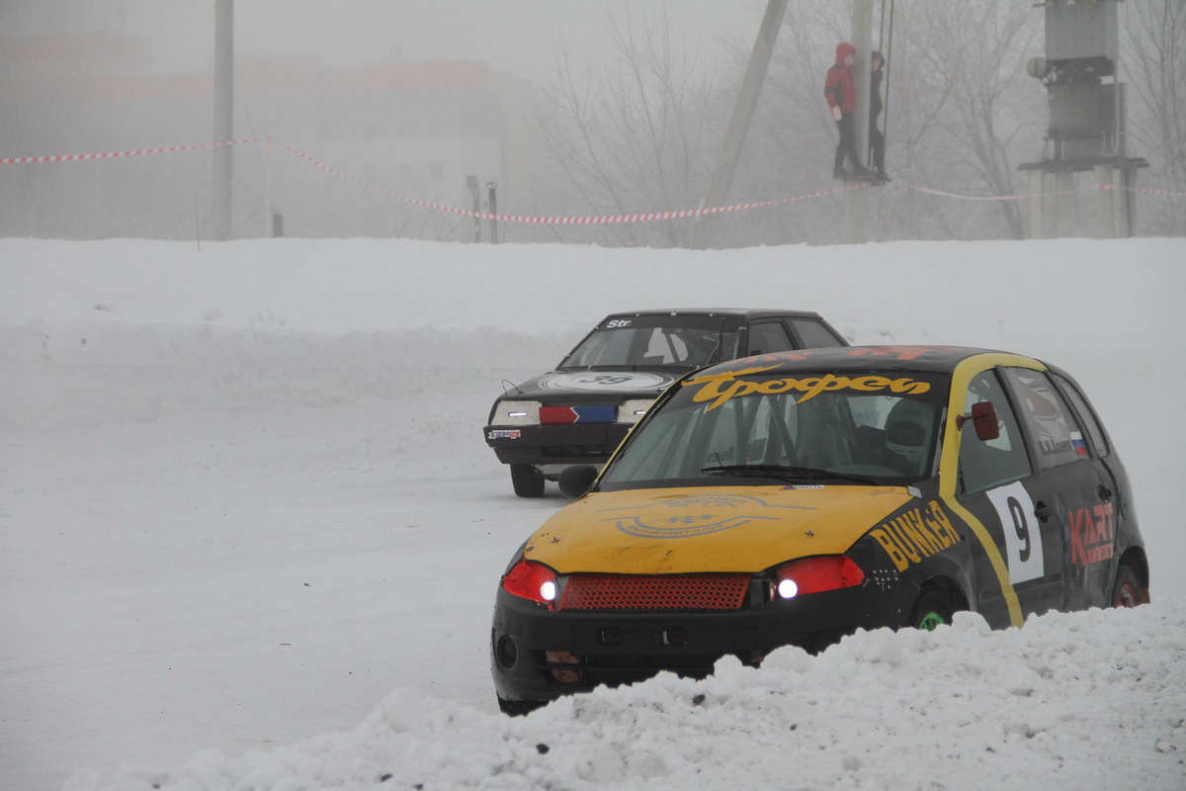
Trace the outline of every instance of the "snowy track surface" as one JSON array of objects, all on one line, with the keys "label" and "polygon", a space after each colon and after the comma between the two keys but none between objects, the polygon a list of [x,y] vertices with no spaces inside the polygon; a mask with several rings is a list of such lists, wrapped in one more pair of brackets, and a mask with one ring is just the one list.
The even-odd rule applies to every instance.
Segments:
[{"label": "snowy track surface", "polygon": [[[822,788],[993,788],[1023,786],[1171,789],[1186,787],[1186,546],[1177,494],[1184,476],[1178,403],[1186,383],[1183,240],[881,245],[697,253],[542,246],[497,248],[362,240],[247,242],[205,246],[123,240],[91,244],[0,240],[0,743],[0,789],[183,789],[739,787]],[[479,433],[500,382],[543,372],[603,314],[619,309],[712,304],[818,309],[854,341],[948,342],[1021,350],[1063,365],[1082,380],[1128,465],[1153,566],[1154,605],[1134,610],[1045,615],[1016,630],[985,634],[973,615],[934,633],[861,632],[816,658],[784,648],[756,672],[725,659],[703,683],[670,678],[567,700],[515,721],[496,714],[486,656],[496,579],[519,541],[564,502],[552,488],[542,501],[519,500]]]}]

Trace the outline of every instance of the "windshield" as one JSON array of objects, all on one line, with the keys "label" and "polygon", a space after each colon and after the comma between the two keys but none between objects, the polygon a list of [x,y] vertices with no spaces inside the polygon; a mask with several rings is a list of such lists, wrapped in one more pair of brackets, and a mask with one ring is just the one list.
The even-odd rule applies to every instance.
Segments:
[{"label": "windshield", "polygon": [[737,355],[736,319],[707,315],[663,315],[607,319],[581,342],[560,364],[559,369],[663,367],[667,366],[688,369],[704,365],[713,360],[731,359]]},{"label": "windshield", "polygon": [[916,483],[934,476],[948,382],[945,376],[915,372],[779,372],[766,369],[694,377],[677,385],[680,389],[636,430],[600,479],[601,490],[654,486],[713,485],[724,483],[867,483],[879,485]]}]

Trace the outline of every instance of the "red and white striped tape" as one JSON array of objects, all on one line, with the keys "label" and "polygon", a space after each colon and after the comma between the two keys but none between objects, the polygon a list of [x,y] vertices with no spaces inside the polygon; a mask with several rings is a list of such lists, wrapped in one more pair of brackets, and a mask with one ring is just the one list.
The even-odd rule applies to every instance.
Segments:
[{"label": "red and white striped tape", "polygon": [[1105,185],[1100,185],[1100,189],[1126,191],[1163,197],[1186,197],[1186,192],[1147,188],[1129,187],[1120,187],[1110,184]]},{"label": "red and white striped tape", "polygon": [[334,177],[381,195],[421,207],[467,217],[509,223],[570,226],[609,225],[650,222],[697,217],[735,212],[789,203],[843,193],[847,189],[859,189],[867,187],[865,183],[772,200],[747,202],[727,206],[612,215],[563,216],[509,215],[469,210],[404,196],[360,180],[339,171],[305,152],[287,145],[287,150]]},{"label": "red and white striped tape", "polygon": [[[905,184],[905,188],[928,194],[956,199],[978,201],[1016,201],[1023,200],[1033,197],[1047,197],[1070,194],[1076,194],[1080,190],[1070,190],[1058,192],[1053,192],[991,196],[970,195],[948,192],[912,184]],[[1127,187],[1121,187],[1111,184],[1102,184],[1095,188],[1099,190],[1126,191],[1163,197],[1186,197],[1186,192],[1178,192],[1158,189]]]},{"label": "red and white striped tape", "polygon": [[[869,183],[847,184],[843,187],[765,201],[754,201],[726,206],[612,215],[563,216],[508,215],[469,210],[404,196],[342,173],[307,153],[287,145],[287,150],[330,175],[380,195],[432,210],[473,218],[520,224],[578,226],[628,224],[691,218],[750,210],[836,195],[852,189],[869,188]],[[57,163],[124,158],[218,148],[272,141],[266,137],[121,151],[27,157],[0,158],[0,165]],[[973,201],[1019,201],[1042,196],[1026,194],[1002,195],[966,195],[908,183],[901,185],[908,189],[944,198]],[[1147,188],[1100,185],[1100,190],[1120,190],[1161,197],[1186,197],[1186,192]],[[1045,193],[1046,197],[1064,193]]]},{"label": "red and white striped tape", "polygon": [[975,201],[1017,201],[1038,196],[1026,194],[988,196],[959,194],[912,184],[903,185],[908,189],[931,195],[956,199]]},{"label": "red and white striped tape", "polygon": [[15,164],[33,164],[70,162],[120,158],[224,147],[252,143],[265,142],[266,138],[251,138],[253,139],[232,140],[200,144],[169,146],[147,149],[94,153],[5,158],[0,160],[0,165]]}]

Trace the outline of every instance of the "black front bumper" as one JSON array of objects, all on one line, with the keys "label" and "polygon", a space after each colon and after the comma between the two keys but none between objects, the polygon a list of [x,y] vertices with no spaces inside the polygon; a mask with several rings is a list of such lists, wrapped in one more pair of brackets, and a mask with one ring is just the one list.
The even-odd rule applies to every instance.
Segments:
[{"label": "black front bumper", "polygon": [[600,464],[606,461],[629,431],[632,425],[616,423],[597,423],[593,424],[558,424],[516,427],[486,426],[483,437],[502,463],[553,464]]},{"label": "black front bumper", "polygon": [[698,678],[708,675],[717,659],[730,654],[749,664],[758,664],[770,651],[785,645],[797,645],[811,651],[819,650],[860,628],[897,627],[903,622],[903,597],[867,586],[806,596],[790,601],[771,602],[731,612],[659,612],[553,611],[498,590],[491,637],[491,665],[497,695],[507,701],[548,701],[569,693],[588,691],[601,684],[610,686],[644,680],[664,670]]}]

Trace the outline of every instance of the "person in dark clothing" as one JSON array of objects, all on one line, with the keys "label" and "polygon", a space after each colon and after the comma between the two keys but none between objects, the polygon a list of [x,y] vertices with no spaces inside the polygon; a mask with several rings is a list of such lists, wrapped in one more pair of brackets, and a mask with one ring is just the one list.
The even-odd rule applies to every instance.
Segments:
[{"label": "person in dark clothing", "polygon": [[[855,46],[843,41],[837,46],[835,63],[827,72],[824,93],[839,131],[839,141],[835,154],[833,175],[839,178],[847,175],[868,176],[872,173],[862,165],[856,147],[855,113],[856,105],[856,93],[852,70],[856,52]],[[846,158],[852,165],[852,171],[846,171],[844,167]]]},{"label": "person in dark clothing", "polygon": [[884,168],[885,139],[884,135],[878,127],[878,119],[883,109],[883,105],[880,89],[884,71],[885,59],[879,51],[872,51],[871,57],[870,110],[869,141],[871,149],[871,157],[870,164],[878,179],[884,181],[889,180]]}]

